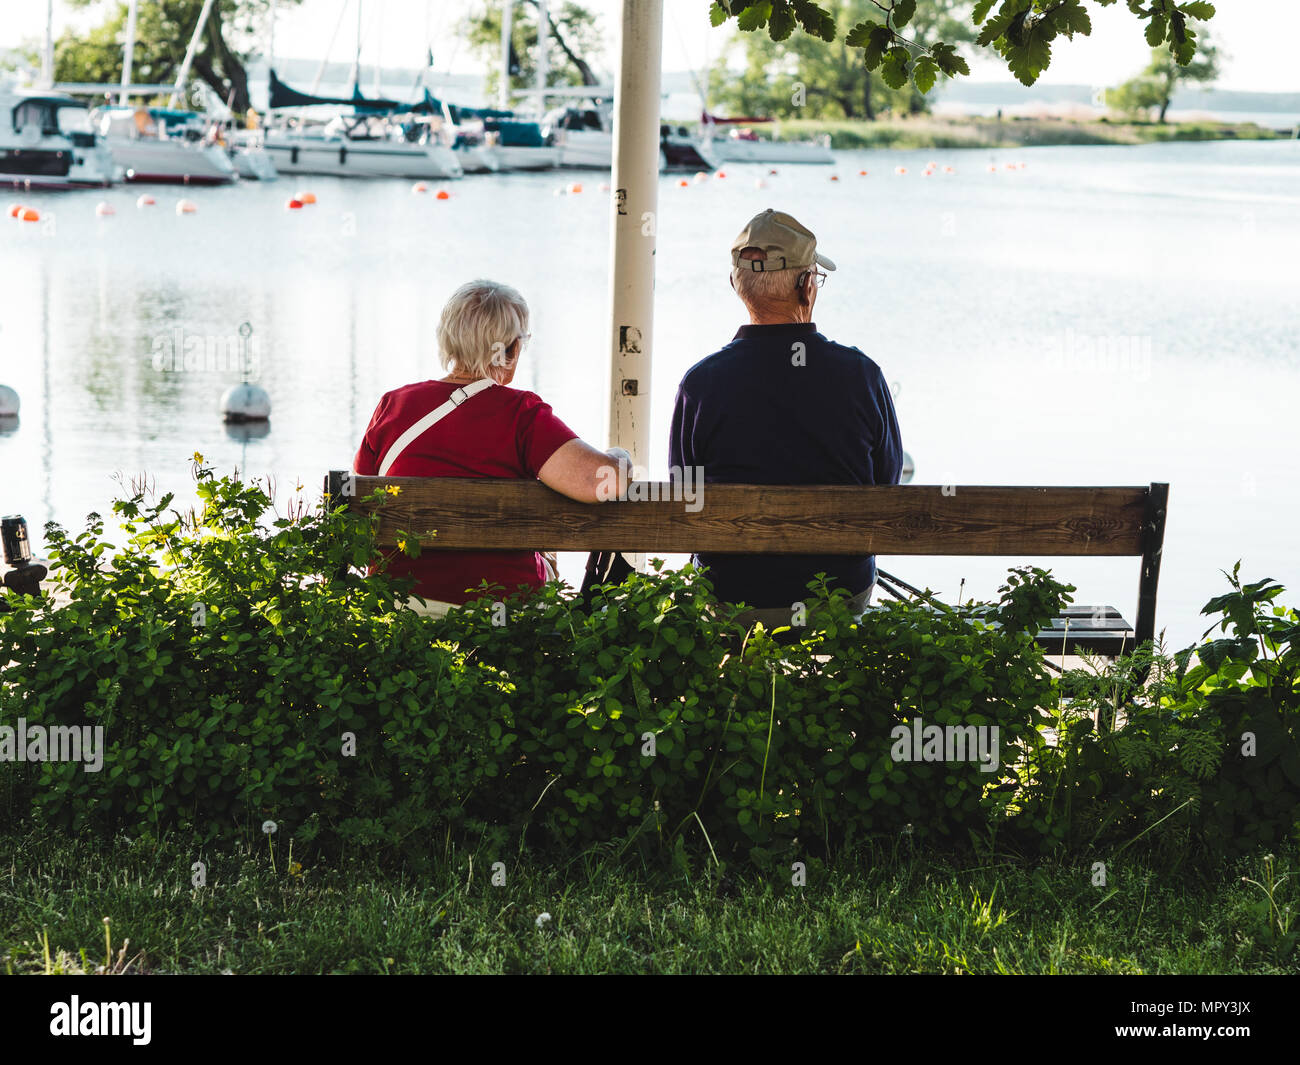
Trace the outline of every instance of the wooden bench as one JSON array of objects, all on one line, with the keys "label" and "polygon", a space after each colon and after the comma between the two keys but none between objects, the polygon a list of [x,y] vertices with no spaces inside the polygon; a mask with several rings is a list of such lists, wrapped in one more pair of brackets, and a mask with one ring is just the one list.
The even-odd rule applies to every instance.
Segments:
[{"label": "wooden bench", "polygon": [[638,500],[589,505],[573,502],[536,481],[496,479],[378,478],[333,471],[327,477],[326,490],[334,500],[369,509],[376,488],[397,485],[402,491],[380,504],[379,543],[394,548],[398,533],[417,535],[423,550],[612,550],[667,553],[740,552],[751,554],[834,554],[992,556],[1128,556],[1141,558],[1136,617],[1131,625],[1115,607],[1072,606],[1036,637],[1050,653],[1071,654],[1081,650],[1114,657],[1154,638],[1156,601],[1169,485],[1159,482],[1142,487],[861,486],[774,486],[706,484],[695,512],[672,498],[670,484],[639,485]]}]

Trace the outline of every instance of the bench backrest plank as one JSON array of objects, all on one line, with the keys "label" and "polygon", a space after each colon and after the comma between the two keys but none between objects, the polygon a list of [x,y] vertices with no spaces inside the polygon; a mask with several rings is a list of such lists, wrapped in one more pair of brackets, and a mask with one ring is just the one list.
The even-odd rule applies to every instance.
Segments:
[{"label": "bench backrest plank", "polygon": [[534,481],[502,479],[382,478],[333,473],[327,491],[354,507],[371,508],[370,494],[381,485],[396,485],[402,490],[380,506],[380,544],[393,545],[399,532],[418,536],[424,548],[448,550],[514,550],[540,548],[563,551],[614,550],[675,553],[708,552],[923,555],[1142,556],[1151,487],[887,486],[780,486],[707,484],[697,511],[671,499],[666,481],[638,485],[646,500],[580,505]]}]

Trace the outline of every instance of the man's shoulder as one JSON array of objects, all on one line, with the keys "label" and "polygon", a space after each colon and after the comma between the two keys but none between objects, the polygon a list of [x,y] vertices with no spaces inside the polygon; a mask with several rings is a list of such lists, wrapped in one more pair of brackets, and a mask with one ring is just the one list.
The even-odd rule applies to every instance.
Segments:
[{"label": "man's shoulder", "polygon": [[881,370],[875,361],[857,346],[844,344],[830,339],[819,333],[817,335],[824,344],[826,352],[831,354],[840,360],[846,365],[861,369],[871,378],[884,376]]},{"label": "man's shoulder", "polygon": [[699,360],[686,371],[681,380],[681,388],[688,392],[706,385],[709,380],[730,369],[738,354],[738,340],[733,340],[722,348]]},{"label": "man's shoulder", "polygon": [[[745,370],[746,344],[743,338],[737,337],[721,348],[692,365],[681,378],[681,389],[690,394],[707,388],[711,382],[725,382],[733,373]],[[839,343],[816,331],[805,338],[818,348],[823,357],[829,356],[835,363],[850,371],[859,372],[872,383],[884,381],[883,372],[877,363],[858,347]]]}]

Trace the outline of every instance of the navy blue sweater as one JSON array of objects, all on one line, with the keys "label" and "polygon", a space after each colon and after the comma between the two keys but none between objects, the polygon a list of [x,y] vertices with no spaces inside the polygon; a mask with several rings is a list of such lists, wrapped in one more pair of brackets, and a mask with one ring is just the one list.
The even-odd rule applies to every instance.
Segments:
[{"label": "navy blue sweater", "polygon": [[[890,390],[878,365],[858,349],[837,344],[818,333],[815,324],[743,325],[730,344],[691,367],[679,386],[671,427],[670,464],[675,467],[703,467],[705,482],[767,484],[897,484],[902,466],[902,444]],[[759,607],[781,607],[807,599],[806,584],[820,571],[853,595],[862,591],[876,579],[873,556],[751,555],[703,553],[695,561],[708,568],[719,600]]]}]

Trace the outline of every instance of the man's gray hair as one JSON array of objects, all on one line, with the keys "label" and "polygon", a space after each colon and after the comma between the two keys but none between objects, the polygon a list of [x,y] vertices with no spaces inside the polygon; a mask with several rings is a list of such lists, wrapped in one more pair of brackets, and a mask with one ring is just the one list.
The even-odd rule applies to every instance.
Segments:
[{"label": "man's gray hair", "polygon": [[796,281],[805,268],[771,271],[756,271],[747,267],[733,266],[732,275],[734,289],[746,306],[767,306],[773,304],[785,304],[795,300],[797,292]]},{"label": "man's gray hair", "polygon": [[489,377],[493,366],[504,365],[506,348],[528,331],[529,311],[527,303],[517,290],[505,284],[481,279],[464,284],[456,290],[443,308],[437,331],[440,361],[447,371]]}]

